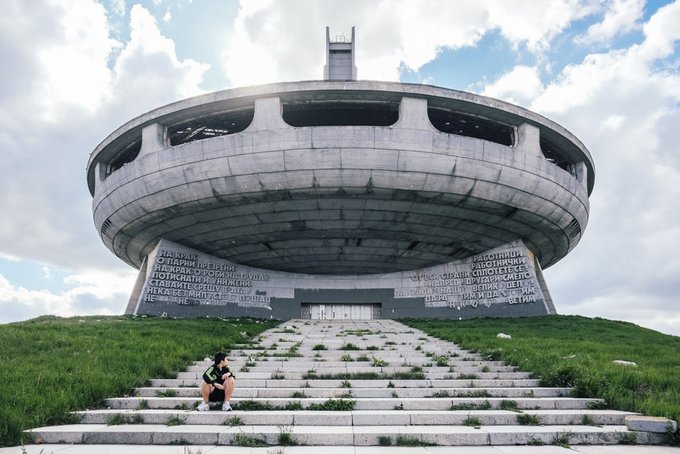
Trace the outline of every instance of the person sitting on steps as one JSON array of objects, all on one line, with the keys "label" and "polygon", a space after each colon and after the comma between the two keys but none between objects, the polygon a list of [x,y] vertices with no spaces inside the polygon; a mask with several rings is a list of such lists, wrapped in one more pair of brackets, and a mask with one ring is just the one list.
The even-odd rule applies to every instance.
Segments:
[{"label": "person sitting on steps", "polygon": [[231,411],[230,400],[235,384],[235,378],[228,365],[228,360],[224,352],[218,352],[214,358],[214,364],[209,367],[204,373],[200,389],[201,396],[203,401],[197,408],[198,411],[205,411],[209,410],[209,402],[223,402],[222,411]]}]

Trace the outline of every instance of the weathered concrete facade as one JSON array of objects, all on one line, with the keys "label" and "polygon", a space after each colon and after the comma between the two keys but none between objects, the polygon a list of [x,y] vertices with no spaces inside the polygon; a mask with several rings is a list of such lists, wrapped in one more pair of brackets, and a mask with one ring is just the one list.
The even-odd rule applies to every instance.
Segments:
[{"label": "weathered concrete facade", "polygon": [[[123,260],[139,269],[163,239],[241,266],[276,272],[308,275],[332,284],[300,287],[300,294],[314,290],[317,300],[380,303],[382,317],[423,316],[424,299],[395,298],[397,287],[384,287],[382,276],[447,266],[520,241],[539,271],[557,262],[576,246],[588,221],[588,197],[594,185],[594,166],[588,150],[571,133],[548,119],[513,105],[474,94],[421,85],[355,81],[319,81],[276,84],[222,91],[174,103],[141,116],[120,127],[94,150],[88,164],[88,182],[93,198],[94,221],[106,246]],[[286,297],[293,306],[273,305],[268,315],[299,318],[302,298]],[[459,309],[447,301],[446,309],[430,307],[426,315],[459,317]],[[363,282],[376,281],[362,289],[342,287],[340,277]],[[225,305],[208,309],[224,315],[253,311]],[[542,314],[553,310],[541,295]],[[505,313],[524,314],[519,303]],[[477,303],[476,314],[490,316]],[[196,310],[184,305],[187,315]]]},{"label": "weathered concrete facade", "polygon": [[544,315],[555,311],[541,277],[541,271],[532,254],[520,241],[451,263],[406,272],[355,276],[336,276],[287,273],[241,266],[162,239],[142,268],[126,313],[174,316],[222,316],[226,313],[236,316],[285,319],[296,318],[324,318],[328,319],[430,317],[459,319],[484,316],[512,316]]}]

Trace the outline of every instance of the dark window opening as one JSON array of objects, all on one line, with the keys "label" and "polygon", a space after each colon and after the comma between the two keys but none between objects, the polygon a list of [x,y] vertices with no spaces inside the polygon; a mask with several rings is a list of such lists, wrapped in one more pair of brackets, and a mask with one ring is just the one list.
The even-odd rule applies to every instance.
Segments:
[{"label": "dark window opening", "polygon": [[108,168],[107,175],[109,175],[127,164],[132,162],[136,159],[139,154],[141,150],[142,140],[141,142],[141,136],[136,140],[127,145],[109,164]]},{"label": "dark window opening", "polygon": [[355,101],[351,102],[333,101],[305,101],[307,102],[283,103],[283,118],[286,123],[295,127],[332,126],[388,126],[393,124],[398,120],[399,112],[399,102],[367,102]]},{"label": "dark window opening", "polygon": [[442,132],[480,139],[489,141],[508,146],[514,145],[514,129],[510,126],[478,117],[438,108],[428,108],[428,114],[430,121],[435,128]]},{"label": "dark window opening", "polygon": [[572,162],[566,158],[564,153],[553,143],[544,139],[540,139],[540,144],[541,150],[546,159],[559,167],[573,175],[575,173],[575,169]]},{"label": "dark window opening", "polygon": [[103,237],[111,226],[111,222],[110,219],[106,219],[102,225],[100,231],[102,237]]},{"label": "dark window opening", "polygon": [[254,113],[254,109],[252,108],[224,113],[207,117],[203,117],[177,124],[168,127],[168,138],[171,146],[174,146],[194,141],[232,134],[240,132],[244,130],[249,126],[253,119]]}]

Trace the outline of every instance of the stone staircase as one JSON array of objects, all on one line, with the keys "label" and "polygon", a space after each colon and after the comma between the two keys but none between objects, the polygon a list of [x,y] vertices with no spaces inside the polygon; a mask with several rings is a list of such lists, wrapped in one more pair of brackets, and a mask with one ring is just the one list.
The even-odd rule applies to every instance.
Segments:
[{"label": "stone staircase", "polygon": [[229,353],[230,365],[237,377],[231,412],[222,412],[219,406],[208,412],[194,411],[199,399],[198,388],[202,373],[211,361],[199,361],[173,379],[152,379],[151,387],[138,389],[135,397],[115,398],[107,400],[108,408],[79,412],[80,424],[39,428],[29,431],[34,441],[49,443],[190,445],[329,445],[334,446],[513,445],[636,444],[661,443],[664,435],[645,432],[632,432],[626,428],[624,418],[631,413],[604,409],[602,400],[569,397],[570,388],[540,388],[539,381],[500,362],[488,361],[451,343],[436,339],[391,320],[353,321],[325,321],[291,320],[261,335],[257,344],[237,346]]}]

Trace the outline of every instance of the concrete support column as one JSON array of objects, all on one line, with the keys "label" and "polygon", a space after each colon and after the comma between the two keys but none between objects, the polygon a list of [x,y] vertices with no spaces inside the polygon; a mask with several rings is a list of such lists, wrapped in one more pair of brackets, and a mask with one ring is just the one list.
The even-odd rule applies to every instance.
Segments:
[{"label": "concrete support column", "polygon": [[139,156],[149,153],[156,152],[166,148],[165,141],[165,127],[158,123],[154,123],[143,128],[142,133],[142,144]]},{"label": "concrete support column", "polygon": [[540,131],[537,127],[524,122],[517,129],[518,137],[514,148],[520,151],[538,156],[543,156],[540,146]]},{"label": "concrete support column", "polygon": [[107,176],[106,173],[107,170],[105,165],[101,162],[97,162],[95,166],[95,170],[94,174],[95,178],[95,192],[99,187],[106,179]]},{"label": "concrete support column", "polygon": [[577,179],[583,186],[587,188],[588,174],[588,169],[585,163],[581,161],[574,164],[575,175]]},{"label": "concrete support column", "polygon": [[394,128],[404,129],[427,130],[436,131],[429,120],[427,108],[428,107],[426,99],[403,97],[400,104],[398,121],[395,123]]},{"label": "concrete support column", "polygon": [[272,97],[270,98],[255,99],[254,112],[254,117],[252,122],[245,131],[253,131],[274,130],[292,128],[282,119],[282,105],[279,97]]}]

